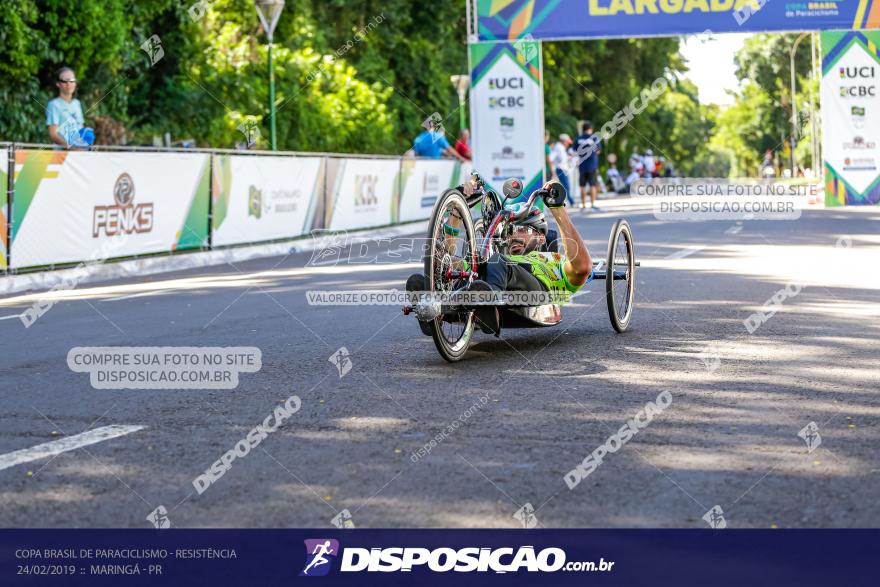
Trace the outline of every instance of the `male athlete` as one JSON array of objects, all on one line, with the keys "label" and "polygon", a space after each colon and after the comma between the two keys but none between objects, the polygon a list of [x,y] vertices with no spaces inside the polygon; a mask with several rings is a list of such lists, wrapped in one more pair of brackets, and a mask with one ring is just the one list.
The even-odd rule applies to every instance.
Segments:
[{"label": "male athlete", "polygon": [[[545,243],[548,229],[544,213],[535,206],[524,219],[517,222],[509,241],[510,254],[494,254],[477,268],[481,280],[476,280],[469,285],[468,292],[519,291],[548,292],[567,296],[578,291],[587,281],[592,271],[592,261],[586,245],[574,226],[565,208],[566,192],[561,184],[554,180],[544,185],[539,194],[556,221],[562,240],[566,248],[566,255],[540,250]],[[484,332],[499,335],[500,331],[500,316],[497,306],[481,305],[474,308],[481,328]],[[425,275],[415,273],[406,282],[407,291],[424,291],[426,284]],[[428,324],[419,322],[423,333],[430,335]],[[465,185],[466,194],[473,191],[473,185]]]}]

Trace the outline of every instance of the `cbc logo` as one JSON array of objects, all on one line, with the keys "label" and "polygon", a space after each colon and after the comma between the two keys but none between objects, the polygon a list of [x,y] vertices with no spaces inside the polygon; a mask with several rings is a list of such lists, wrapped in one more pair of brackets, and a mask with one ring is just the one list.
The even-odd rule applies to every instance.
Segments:
[{"label": "cbc logo", "polygon": [[504,108],[524,108],[525,105],[523,96],[504,96],[500,97],[489,97],[489,109]]},{"label": "cbc logo", "polygon": [[865,86],[859,85],[857,86],[844,86],[840,87],[840,96],[845,98],[876,97],[876,86]]}]

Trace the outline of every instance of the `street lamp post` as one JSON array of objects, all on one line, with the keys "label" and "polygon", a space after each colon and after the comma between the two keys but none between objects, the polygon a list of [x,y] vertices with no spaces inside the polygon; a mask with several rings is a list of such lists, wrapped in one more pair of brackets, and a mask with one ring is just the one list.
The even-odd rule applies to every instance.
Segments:
[{"label": "street lamp post", "polygon": [[798,116],[796,102],[796,84],[795,57],[798,45],[810,33],[804,32],[797,37],[790,50],[791,95],[792,113],[792,126],[791,149],[790,161],[791,165],[791,175],[793,179],[796,175],[795,170],[796,164],[795,147],[798,134]]},{"label": "street lamp post", "polygon": [[470,75],[454,75],[449,78],[458,93],[459,105],[460,130],[466,128],[466,123],[464,105],[466,101],[467,93],[470,83]]},{"label": "street lamp post", "polygon": [[276,118],[274,72],[272,52],[273,36],[275,28],[285,4],[284,0],[254,0],[255,5],[259,19],[267,35],[268,41],[269,98],[270,122],[270,134],[271,150],[277,150],[276,135]]}]

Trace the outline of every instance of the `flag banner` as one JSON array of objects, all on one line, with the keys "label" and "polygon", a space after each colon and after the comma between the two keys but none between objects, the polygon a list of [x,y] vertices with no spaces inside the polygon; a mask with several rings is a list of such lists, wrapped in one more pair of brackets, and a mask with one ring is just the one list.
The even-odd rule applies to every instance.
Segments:
[{"label": "flag banner", "polygon": [[825,176],[825,202],[827,206],[877,204],[880,200],[880,171],[877,166],[880,159],[880,137],[877,132],[880,127],[880,32],[876,31],[821,32],[822,60],[821,104],[823,134],[822,148]]},{"label": "flag banner", "polygon": [[646,36],[667,36],[702,33],[822,30],[880,29],[880,0],[834,0],[797,3],[771,2],[767,0],[476,0],[477,11],[475,16],[478,38],[482,41],[510,40],[524,38],[542,40],[583,39]]},{"label": "flag banner", "polygon": [[471,586],[500,585],[711,585],[715,587],[751,585],[795,586],[814,585],[876,586],[876,554],[880,541],[880,530],[775,530],[695,529],[635,530],[629,529],[391,530],[336,529],[175,529],[167,516],[150,520],[158,529],[133,530],[85,529],[0,530],[0,582],[4,585],[133,585],[247,585],[278,586],[301,585],[444,585]]},{"label": "flag banner", "polygon": [[473,168],[499,195],[504,181],[510,178],[520,179],[525,186],[522,197],[526,198],[543,183],[545,166],[543,96],[540,42],[517,41],[513,43],[475,43],[469,45],[471,77],[470,107],[473,143]]}]

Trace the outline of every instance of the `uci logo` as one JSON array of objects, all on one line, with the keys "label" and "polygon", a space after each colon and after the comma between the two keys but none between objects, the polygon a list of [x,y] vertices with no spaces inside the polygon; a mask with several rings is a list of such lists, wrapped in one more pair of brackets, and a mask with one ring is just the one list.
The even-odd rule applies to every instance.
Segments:
[{"label": "uci logo", "polygon": [[863,66],[861,67],[840,67],[839,72],[840,78],[875,78],[874,66]]},{"label": "uci logo", "polygon": [[489,90],[500,89],[522,89],[524,86],[524,81],[522,77],[513,77],[509,78],[489,78]]}]

